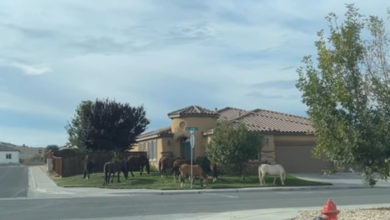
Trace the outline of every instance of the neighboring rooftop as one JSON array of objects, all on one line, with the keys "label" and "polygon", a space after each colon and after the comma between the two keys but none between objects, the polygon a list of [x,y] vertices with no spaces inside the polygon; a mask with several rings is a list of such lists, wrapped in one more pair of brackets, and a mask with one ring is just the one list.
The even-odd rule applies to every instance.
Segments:
[{"label": "neighboring rooftop", "polygon": [[250,130],[256,130],[261,132],[278,133],[312,133],[314,130],[312,126],[312,122],[309,119],[299,116],[272,111],[260,109],[256,109],[249,112],[233,120],[236,122],[241,122],[245,123]]},{"label": "neighboring rooftop", "polygon": [[230,121],[235,119],[247,113],[248,113],[248,111],[241,109],[230,107],[225,107],[225,108],[218,110],[219,116],[218,120],[226,120]]},{"label": "neighboring rooftop", "polygon": [[171,131],[171,127],[169,126],[164,128],[163,128],[148,132],[142,134],[137,137],[136,141],[140,141],[149,139],[153,138],[162,137],[172,136],[173,135]]},{"label": "neighboring rooftop", "polygon": [[17,145],[13,145],[8,143],[0,142],[0,151],[15,151],[19,152],[20,151],[15,148],[16,146]]},{"label": "neighboring rooftop", "polygon": [[193,105],[168,113],[168,117],[172,119],[174,118],[185,117],[189,117],[193,116],[198,117],[218,117],[219,114],[216,112],[199,106]]}]

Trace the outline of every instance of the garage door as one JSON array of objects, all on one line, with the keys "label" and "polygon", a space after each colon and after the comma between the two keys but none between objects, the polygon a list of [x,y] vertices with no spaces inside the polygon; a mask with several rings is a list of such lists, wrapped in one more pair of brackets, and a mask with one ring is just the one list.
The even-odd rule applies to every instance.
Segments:
[{"label": "garage door", "polygon": [[305,172],[312,173],[316,173],[321,172],[322,169],[329,167],[329,163],[322,160],[317,159],[313,158],[312,153],[313,146],[276,146],[276,159],[277,163],[282,164],[286,171],[286,172],[295,173]]}]

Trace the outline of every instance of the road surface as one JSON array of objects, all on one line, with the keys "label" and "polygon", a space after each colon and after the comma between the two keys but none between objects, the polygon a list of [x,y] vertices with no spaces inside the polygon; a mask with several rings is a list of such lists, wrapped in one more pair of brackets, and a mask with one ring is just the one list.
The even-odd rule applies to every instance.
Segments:
[{"label": "road surface", "polygon": [[28,171],[27,167],[20,165],[4,165],[0,166],[0,198],[9,197],[25,197],[27,196],[28,184]]},{"label": "road surface", "polygon": [[332,198],[337,205],[381,204],[390,202],[389,193],[389,188],[375,188],[371,189],[344,189],[309,191],[275,191],[222,193],[160,195],[140,194],[134,195],[103,197],[73,198],[48,198],[34,199],[30,198],[16,199],[0,199],[0,219],[81,219],[90,218],[97,219],[101,218],[122,219],[156,219],[158,215],[158,220],[169,219],[181,219],[185,216],[192,216],[192,217],[206,213],[216,213],[243,210],[248,210],[278,208],[311,207],[316,207],[321,208],[328,198]]}]

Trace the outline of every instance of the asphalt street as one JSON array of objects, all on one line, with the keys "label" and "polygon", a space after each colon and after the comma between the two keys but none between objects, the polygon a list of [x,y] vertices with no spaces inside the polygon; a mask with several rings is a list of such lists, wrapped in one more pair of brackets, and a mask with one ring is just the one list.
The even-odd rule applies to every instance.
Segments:
[{"label": "asphalt street", "polygon": [[1,198],[8,197],[25,197],[27,196],[28,184],[28,171],[27,167],[19,165],[3,165],[5,166],[0,166],[0,196]]},{"label": "asphalt street", "polygon": [[137,219],[141,216],[159,216],[160,220],[169,215],[183,215],[202,213],[214,213],[243,210],[281,208],[308,207],[316,207],[321,208],[328,198],[333,199],[337,205],[381,204],[390,202],[389,192],[389,188],[375,188],[371,189],[345,189],[306,191],[287,191],[220,193],[194,194],[158,195],[143,194],[114,197],[104,197],[41,199],[24,198],[22,199],[0,199],[0,219],[65,219],[88,218],[122,218],[126,219],[130,218]]}]

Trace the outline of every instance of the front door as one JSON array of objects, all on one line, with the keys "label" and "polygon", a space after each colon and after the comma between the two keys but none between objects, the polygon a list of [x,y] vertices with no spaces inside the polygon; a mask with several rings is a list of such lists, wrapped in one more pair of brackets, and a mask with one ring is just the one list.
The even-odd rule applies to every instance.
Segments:
[{"label": "front door", "polygon": [[191,156],[191,148],[189,138],[185,138],[187,139],[183,139],[183,141],[181,143],[181,157],[186,160],[190,160]]}]

